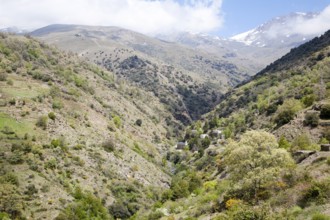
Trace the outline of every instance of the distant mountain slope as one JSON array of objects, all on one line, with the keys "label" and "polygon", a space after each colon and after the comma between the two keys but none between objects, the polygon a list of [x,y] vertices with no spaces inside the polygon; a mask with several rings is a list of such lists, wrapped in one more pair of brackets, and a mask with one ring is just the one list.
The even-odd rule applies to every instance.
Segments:
[{"label": "distant mountain slope", "polygon": [[226,59],[204,51],[197,51],[191,48],[151,38],[138,33],[123,29],[114,27],[97,27],[73,25],[51,25],[30,33],[46,42],[56,45],[65,50],[69,50],[77,53],[88,61],[95,63],[106,68],[115,73],[118,79],[126,79],[138,86],[157,95],[162,102],[168,105],[176,118],[185,123],[188,123],[209,111],[218,103],[218,96],[219,92],[225,92],[231,87],[248,78],[252,71],[241,67],[238,60],[232,59]]},{"label": "distant mountain slope", "polygon": [[291,13],[291,14],[275,18],[262,24],[255,28],[246,32],[234,36],[227,39],[220,37],[203,34],[193,33],[180,33],[169,35],[160,35],[159,38],[171,42],[176,42],[186,46],[207,51],[230,60],[239,59],[241,63],[240,65],[248,69],[254,69],[255,73],[263,69],[265,66],[281,57],[290,51],[291,49],[300,45],[315,37],[315,34],[293,34],[294,25],[299,25],[303,21],[307,22],[314,18],[319,14],[315,13]]},{"label": "distant mountain slope", "polygon": [[234,36],[229,39],[243,43],[247,45],[252,45],[258,47],[279,48],[283,48],[287,47],[291,48],[299,45],[309,40],[316,36],[311,34],[310,35],[298,34],[291,34],[291,30],[289,30],[290,24],[296,21],[301,20],[308,20],[313,18],[318,14],[314,13],[292,13],[285,16],[277,17],[253,29],[243,33]]}]

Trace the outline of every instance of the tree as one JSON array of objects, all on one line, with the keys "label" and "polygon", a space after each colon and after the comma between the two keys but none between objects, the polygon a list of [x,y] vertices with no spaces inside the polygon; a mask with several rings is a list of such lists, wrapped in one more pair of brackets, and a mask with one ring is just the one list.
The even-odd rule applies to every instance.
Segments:
[{"label": "tree", "polygon": [[249,200],[253,198],[257,200],[259,194],[278,181],[280,181],[281,173],[288,167],[294,164],[293,160],[285,149],[279,148],[275,136],[269,133],[262,131],[249,131],[242,135],[240,142],[231,141],[228,145],[225,155],[224,161],[227,166],[227,168],[230,178],[234,185],[233,189],[241,195],[236,197],[240,197]]}]

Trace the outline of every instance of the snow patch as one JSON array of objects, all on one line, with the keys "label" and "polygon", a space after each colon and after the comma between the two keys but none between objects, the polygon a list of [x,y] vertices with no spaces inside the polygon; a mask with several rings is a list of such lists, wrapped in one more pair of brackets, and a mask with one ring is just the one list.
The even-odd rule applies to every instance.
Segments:
[{"label": "snow patch", "polygon": [[254,36],[258,33],[256,33],[256,29],[251,29],[253,30],[250,30],[234,36],[229,39],[233,40],[243,43],[247,45],[251,45],[253,43],[253,39],[251,39],[251,35],[255,35]]}]

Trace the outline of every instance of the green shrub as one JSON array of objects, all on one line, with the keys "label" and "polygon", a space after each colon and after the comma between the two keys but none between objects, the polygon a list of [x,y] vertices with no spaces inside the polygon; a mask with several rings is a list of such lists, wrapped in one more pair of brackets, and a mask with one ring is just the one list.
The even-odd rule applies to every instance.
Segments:
[{"label": "green shrub", "polygon": [[104,150],[108,152],[113,152],[115,149],[115,142],[111,139],[110,139],[106,140],[106,141],[101,144],[103,145],[101,145]]},{"label": "green shrub", "polygon": [[164,214],[162,212],[158,211],[154,212],[153,212],[148,215],[148,220],[157,220],[164,216]]},{"label": "green shrub", "polygon": [[330,104],[326,104],[322,106],[321,109],[320,114],[320,118],[325,119],[330,119]]},{"label": "green shrub", "polygon": [[11,151],[13,152],[17,151],[21,151],[25,153],[27,153],[31,152],[32,148],[32,143],[28,141],[20,141],[22,142],[13,143],[11,147]]},{"label": "green shrub", "polygon": [[312,217],[312,220],[330,220],[330,216],[325,214],[317,213],[318,214],[314,214]]},{"label": "green shrub", "polygon": [[86,193],[82,192],[80,188],[79,188],[75,190],[74,195],[73,195],[75,199],[73,203],[69,204],[55,219],[56,220],[68,220],[66,219],[75,220],[88,220],[92,219],[99,220],[110,220],[111,218],[108,213],[106,208],[103,205],[100,199],[96,197],[91,193]]},{"label": "green shrub", "polygon": [[330,142],[330,129],[324,129],[322,132],[322,134],[323,138],[324,138]]},{"label": "green shrub", "polygon": [[34,194],[38,193],[38,189],[36,188],[34,184],[30,184],[26,187],[26,191],[23,193],[30,196]]},{"label": "green shrub", "polygon": [[6,174],[0,177],[0,182],[1,184],[5,184],[5,183],[14,185],[18,186],[19,185],[19,181],[17,176],[13,173],[6,173]]},{"label": "green shrub", "polygon": [[279,146],[279,148],[290,149],[291,147],[291,145],[289,141],[282,135],[279,140],[278,142]]},{"label": "green shrub", "polygon": [[[4,212],[10,214],[10,219],[26,219],[22,217],[23,206],[22,201],[22,197],[21,197],[17,187],[11,184],[0,184],[0,209],[0,213],[4,213]],[[3,220],[7,220],[5,217]],[[5,214],[2,216],[6,216]]]},{"label": "green shrub", "polygon": [[8,162],[11,164],[22,164],[24,161],[23,157],[23,153],[18,151],[14,151],[16,152],[13,152],[11,156],[8,158]]},{"label": "green shrub", "polygon": [[48,116],[40,116],[37,121],[36,125],[39,127],[40,127],[45,130],[47,129],[48,121]]},{"label": "green shrub", "polygon": [[10,215],[4,212],[0,212],[0,220],[11,220],[10,216],[8,216]]},{"label": "green shrub", "polygon": [[319,118],[318,113],[314,112],[309,112],[311,113],[306,113],[305,116],[304,125],[313,127],[317,127],[319,123]]},{"label": "green shrub", "polygon": [[302,103],[306,106],[304,107],[308,107],[312,105],[313,105],[314,102],[316,98],[314,94],[309,94],[311,95],[307,95],[302,98]]},{"label": "green shrub", "polygon": [[53,109],[59,109],[63,108],[63,103],[59,100],[57,99],[53,101],[52,106]]},{"label": "green shrub", "polygon": [[120,128],[122,123],[121,124],[121,120],[119,116],[115,115],[113,118],[113,121],[117,128]]},{"label": "green shrub", "polygon": [[292,144],[295,149],[304,150],[308,150],[311,145],[312,144],[308,135],[306,134],[302,134],[298,136],[294,139]]},{"label": "green shrub", "polygon": [[115,202],[109,207],[109,211],[112,216],[116,218],[125,219],[129,218],[131,215],[131,214],[128,209],[127,204],[120,200],[119,200]]},{"label": "green shrub", "polygon": [[311,186],[308,188],[300,202],[302,207],[305,207],[310,205],[314,203],[318,205],[327,203],[330,199],[330,179],[326,179],[318,182],[313,182]]},{"label": "green shrub", "polygon": [[278,108],[277,113],[274,120],[277,124],[279,126],[286,124],[292,120],[297,112],[302,109],[302,105],[301,105],[300,101],[293,99],[287,99],[289,100],[285,100],[285,102]]},{"label": "green shrub", "polygon": [[48,116],[51,120],[55,120],[56,116],[54,112],[50,112],[49,114],[48,112]]},{"label": "green shrub", "polygon": [[56,86],[52,86],[49,92],[49,95],[54,98],[57,97],[59,97],[61,93],[61,92],[60,88]]},{"label": "green shrub", "polygon": [[256,208],[244,205],[238,205],[240,206],[235,206],[231,209],[227,211],[227,216],[228,214],[229,219],[242,220],[262,220],[271,219],[270,216],[270,210],[267,210],[267,208],[260,207]]}]

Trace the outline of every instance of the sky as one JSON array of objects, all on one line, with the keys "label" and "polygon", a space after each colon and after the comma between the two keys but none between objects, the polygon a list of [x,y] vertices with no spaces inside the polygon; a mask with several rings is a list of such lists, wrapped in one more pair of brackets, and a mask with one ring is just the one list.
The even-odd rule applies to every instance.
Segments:
[{"label": "sky", "polygon": [[322,12],[312,22],[298,21],[285,29],[291,29],[291,26],[302,25],[303,29],[296,31],[302,31],[323,32],[330,28],[330,0],[0,0],[0,28],[10,27],[15,26],[19,28],[32,29],[36,29],[51,24],[77,24],[111,26],[117,26],[129,29],[152,36],[160,34],[168,34],[176,32],[187,31],[195,33],[206,33],[226,37],[249,30],[277,16],[285,15],[294,12]]}]

